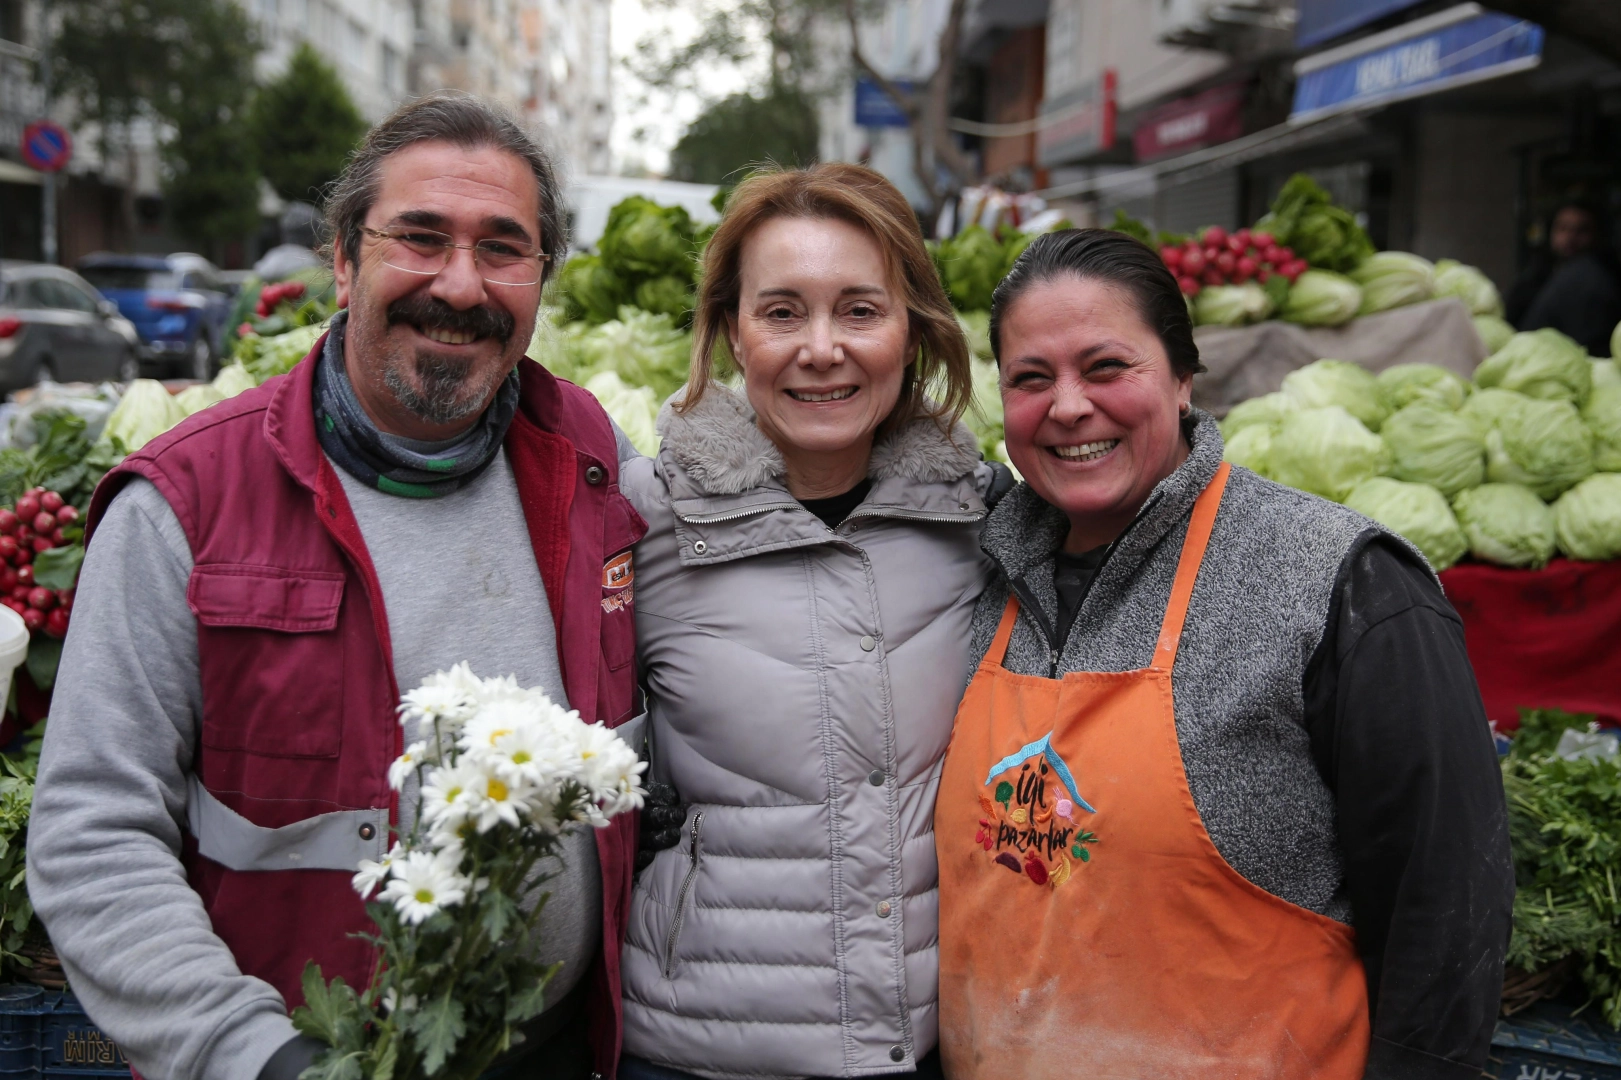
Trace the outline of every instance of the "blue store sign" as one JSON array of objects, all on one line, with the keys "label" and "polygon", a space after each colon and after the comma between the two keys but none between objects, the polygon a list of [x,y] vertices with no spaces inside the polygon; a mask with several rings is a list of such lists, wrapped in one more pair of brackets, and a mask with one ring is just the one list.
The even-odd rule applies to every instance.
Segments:
[{"label": "blue store sign", "polygon": [[1478,4],[1469,3],[1304,59],[1295,64],[1296,86],[1291,121],[1307,121],[1354,109],[1385,104],[1445,90],[1534,68],[1540,61],[1545,32],[1536,24],[1493,12],[1484,12]]},{"label": "blue store sign", "polygon": [[1297,46],[1304,48],[1318,45],[1355,30],[1402,9],[1414,6],[1421,0],[1298,0],[1295,38]]},{"label": "blue store sign", "polygon": [[[907,115],[876,81],[861,76],[856,83],[854,99],[855,125],[865,127],[906,127],[910,124]],[[913,83],[905,80],[893,80],[895,86],[904,93],[913,92]]]}]

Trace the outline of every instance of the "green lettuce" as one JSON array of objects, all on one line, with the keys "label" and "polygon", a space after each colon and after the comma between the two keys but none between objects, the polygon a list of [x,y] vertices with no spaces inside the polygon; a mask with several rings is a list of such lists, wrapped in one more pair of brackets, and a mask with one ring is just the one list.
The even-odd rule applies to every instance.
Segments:
[{"label": "green lettuce", "polygon": [[1435,265],[1435,296],[1450,297],[1461,300],[1474,316],[1502,317],[1504,304],[1494,283],[1476,268],[1450,259],[1441,259]]},{"label": "green lettuce", "polygon": [[936,249],[936,262],[946,289],[956,307],[963,310],[989,310],[993,291],[1004,275],[1007,264],[1003,245],[987,230],[978,225],[971,225],[955,236],[940,242]]},{"label": "green lettuce", "polygon": [[1271,455],[1275,429],[1271,424],[1252,424],[1239,430],[1229,439],[1225,440],[1223,456],[1226,461],[1249,469],[1265,477],[1272,478]]},{"label": "green lettuce", "polygon": [[1274,307],[1267,293],[1259,284],[1249,282],[1241,285],[1211,286],[1203,288],[1194,299],[1194,321],[1196,325],[1240,326],[1263,320],[1271,314]]},{"label": "green lettuce", "polygon": [[1486,476],[1490,481],[1522,484],[1549,501],[1593,472],[1592,435],[1574,406],[1568,402],[1523,399],[1501,415],[1494,426],[1485,433],[1487,460]]},{"label": "green lettuce", "polygon": [[1493,315],[1478,315],[1473,317],[1472,322],[1489,355],[1498,351],[1513,337],[1516,332],[1512,325],[1501,318]]},{"label": "green lettuce", "polygon": [[1479,560],[1507,567],[1540,568],[1552,558],[1557,546],[1553,511],[1531,490],[1521,485],[1504,483],[1488,483],[1459,493],[1453,500],[1453,509],[1468,539],[1471,554]]},{"label": "green lettuce", "polygon": [[1596,359],[1591,361],[1592,385],[1595,390],[1603,386],[1621,386],[1621,369],[1618,369],[1616,360],[1610,359],[1600,360]]},{"label": "green lettuce", "polygon": [[678,206],[662,206],[644,197],[631,196],[611,208],[604,231],[598,242],[598,250],[605,265],[617,274],[647,277],[674,275],[690,281],[693,274],[693,263],[697,247],[694,226],[686,210]]},{"label": "green lettuce", "polygon": [[1589,477],[1567,491],[1554,505],[1555,529],[1560,550],[1573,559],[1587,561],[1611,560],[1621,556],[1621,473],[1600,473]]},{"label": "green lettuce", "polygon": [[1345,500],[1345,505],[1376,521],[1402,536],[1419,549],[1437,572],[1446,569],[1458,561],[1468,549],[1468,541],[1445,497],[1436,489],[1426,484],[1405,482],[1385,477],[1374,477],[1360,483]]},{"label": "green lettuce", "polygon": [[1332,405],[1342,406],[1371,430],[1377,431],[1388,413],[1376,376],[1359,365],[1335,359],[1322,359],[1290,373],[1283,381],[1282,392],[1294,398],[1305,408],[1316,408]]},{"label": "green lettuce", "polygon": [[1224,437],[1230,440],[1240,431],[1252,425],[1276,426],[1287,416],[1299,411],[1303,407],[1299,399],[1282,391],[1278,391],[1247,400],[1234,406],[1219,425]]},{"label": "green lettuce", "polygon": [[1397,411],[1385,421],[1381,433],[1392,454],[1391,476],[1399,480],[1429,485],[1448,496],[1483,482],[1485,469],[1485,449],[1483,436],[1470,421],[1454,412],[1421,401]]},{"label": "green lettuce", "polygon": [[1506,345],[1483,361],[1474,374],[1476,385],[1486,388],[1495,387],[1518,392],[1533,398],[1583,403],[1591,389],[1592,367],[1585,350],[1574,341],[1556,330],[1545,328],[1516,334]]},{"label": "green lettuce", "polygon": [[692,308],[694,300],[690,279],[672,275],[665,275],[645,280],[637,286],[635,292],[635,306],[652,313],[668,315],[679,321],[685,318]]},{"label": "green lettuce", "polygon": [[223,367],[213,381],[213,386],[227,399],[254,387],[258,384],[242,364],[230,364]]},{"label": "green lettuce", "polygon": [[1286,245],[1313,266],[1342,271],[1350,270],[1375,252],[1375,247],[1354,216],[1334,203],[1329,193],[1305,173],[1297,173],[1285,183],[1270,210],[1255,226],[1255,231],[1271,233],[1280,245]]},{"label": "green lettuce", "polygon": [[225,396],[210,383],[199,383],[186,388],[175,395],[175,402],[187,416],[191,415],[224,400]]},{"label": "green lettuce", "polygon": [[1482,435],[1497,426],[1503,417],[1516,410],[1528,399],[1524,395],[1511,391],[1492,388],[1474,391],[1459,410],[1459,414],[1470,421]]},{"label": "green lettuce", "polygon": [[1393,412],[1417,401],[1455,411],[1462,406],[1470,391],[1470,385],[1453,372],[1438,365],[1423,363],[1396,364],[1377,375],[1379,389],[1387,408]]},{"label": "green lettuce", "polygon": [[576,255],[568,260],[559,275],[558,290],[562,299],[566,321],[586,321],[599,324],[614,319],[620,306],[630,299],[631,291],[623,280],[605,264],[602,258],[596,255]]},{"label": "green lettuce", "polygon": [[1594,435],[1593,456],[1595,470],[1602,472],[1621,472],[1621,384],[1604,384],[1595,387],[1582,410],[1582,418]]},{"label": "green lettuce", "polygon": [[644,386],[634,387],[626,385],[615,371],[601,371],[586,381],[583,387],[595,396],[608,414],[618,425],[638,451],[646,456],[656,456],[661,441],[656,429],[656,420],[659,404],[651,388]]},{"label": "green lettuce", "polygon": [[1369,314],[1425,301],[1433,298],[1435,290],[1435,266],[1426,259],[1406,252],[1384,251],[1370,255],[1349,272],[1349,277],[1364,289],[1359,314]]},{"label": "green lettuce", "polygon": [[1390,465],[1390,453],[1382,439],[1339,404],[1325,407],[1304,409],[1283,419],[1272,441],[1270,460],[1273,475],[1279,482],[1342,502],[1361,481],[1384,473]]},{"label": "green lettuce", "polygon": [[184,420],[187,414],[161,382],[149,379],[136,379],[131,383],[108,418],[100,440],[122,448],[125,453],[132,453]]},{"label": "green lettuce", "polygon": [[1305,326],[1339,326],[1355,317],[1361,308],[1363,296],[1362,288],[1349,278],[1326,270],[1307,270],[1293,283],[1279,312],[1279,319]]},{"label": "green lettuce", "polygon": [[977,311],[956,311],[957,320],[967,340],[971,352],[977,359],[995,364],[989,333],[989,310],[979,310]]}]

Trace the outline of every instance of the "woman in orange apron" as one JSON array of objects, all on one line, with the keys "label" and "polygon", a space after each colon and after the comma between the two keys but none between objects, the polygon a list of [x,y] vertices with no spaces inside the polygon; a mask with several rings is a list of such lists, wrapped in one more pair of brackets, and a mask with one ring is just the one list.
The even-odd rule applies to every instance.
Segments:
[{"label": "woman in orange apron", "polygon": [[1356,513],[1225,464],[1216,423],[1189,404],[1198,359],[1181,293],[1154,253],[1119,233],[1076,229],[1037,239],[997,291],[991,331],[1001,370],[1009,456],[1026,480],[992,514],[981,543],[1001,569],[975,616],[978,666],[960,708],[935,811],[940,878],[941,1048],[947,1077],[1114,1080],[1442,1078],[1480,1075],[1495,1015],[1513,895],[1500,778],[1459,624],[1420,554]]}]

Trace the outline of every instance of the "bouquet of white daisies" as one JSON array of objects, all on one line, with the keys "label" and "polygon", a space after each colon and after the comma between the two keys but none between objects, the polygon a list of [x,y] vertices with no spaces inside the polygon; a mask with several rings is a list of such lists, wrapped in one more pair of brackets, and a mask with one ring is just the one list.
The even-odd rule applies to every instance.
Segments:
[{"label": "bouquet of white daisies", "polygon": [[536,865],[558,852],[561,830],[574,822],[603,828],[614,815],[642,806],[641,760],[616,734],[556,705],[539,689],[521,689],[513,678],[480,679],[463,663],[408,692],[399,707],[401,724],[421,735],[390,768],[390,783],[396,791],[416,790],[414,821],[381,862],[364,861],[353,881],[378,929],[370,938],[382,955],[371,985],[361,990],[335,978],[329,985],[312,962],[302,978],[306,1002],[292,1014],[299,1030],[332,1046],[304,1075],[305,1080],[472,1080],[514,1042],[518,1025],[542,1012],[546,984],[557,969],[536,962],[535,928],[549,875]]}]

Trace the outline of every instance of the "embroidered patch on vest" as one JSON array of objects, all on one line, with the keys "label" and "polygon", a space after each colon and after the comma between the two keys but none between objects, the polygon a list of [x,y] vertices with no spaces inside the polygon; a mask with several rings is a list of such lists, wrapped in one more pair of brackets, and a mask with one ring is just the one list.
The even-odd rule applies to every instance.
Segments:
[{"label": "embroidered patch on vest", "polygon": [[1050,733],[992,765],[979,799],[981,812],[974,840],[990,857],[992,862],[1026,878],[1038,886],[1060,887],[1075,873],[1075,862],[1091,862],[1090,846],[1099,843],[1098,835],[1079,826],[1079,814],[1097,812],[1080,794],[1071,768],[1052,746]]}]

